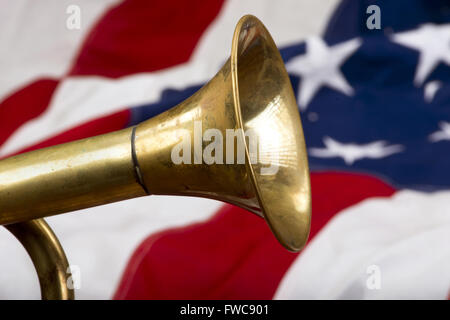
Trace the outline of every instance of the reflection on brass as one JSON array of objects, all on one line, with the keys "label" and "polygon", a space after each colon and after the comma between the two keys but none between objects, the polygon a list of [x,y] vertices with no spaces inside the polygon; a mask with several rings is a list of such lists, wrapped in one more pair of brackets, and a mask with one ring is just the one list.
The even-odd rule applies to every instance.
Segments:
[{"label": "reflection on brass", "polygon": [[[292,251],[299,251],[307,241],[310,225],[311,200],[308,164],[302,128],[293,90],[281,57],[269,33],[259,20],[252,16],[245,16],[239,22],[234,33],[231,56],[219,72],[201,89],[188,99],[171,109],[132,128],[19,155],[0,161],[0,224],[16,223],[141,196],[149,194],[195,196],[220,200],[237,205],[265,218],[275,236],[284,247]],[[227,129],[236,130],[236,147],[240,141],[246,146],[244,150],[245,164],[227,161],[206,164],[196,150],[195,123],[201,123],[201,134],[210,129],[219,130],[225,138]],[[174,164],[171,155],[173,150],[184,137],[189,137],[192,147],[190,157],[191,163]],[[250,130],[254,131],[266,149],[257,151],[258,161],[252,161],[255,155],[250,149],[244,133]],[[65,265],[62,250],[59,255],[53,255],[55,264]],[[42,236],[39,241],[57,242],[53,235],[47,239]],[[64,286],[64,277],[59,277],[59,284],[54,280],[53,286]],[[232,160],[237,160],[239,150],[234,146]],[[263,172],[271,164],[277,168],[268,174]],[[202,141],[200,147],[202,151],[210,142]],[[34,246],[28,246],[27,250],[33,257]],[[69,298],[64,294],[60,294],[59,298]],[[41,266],[36,264],[39,274]],[[41,259],[47,261],[49,256]]]}]

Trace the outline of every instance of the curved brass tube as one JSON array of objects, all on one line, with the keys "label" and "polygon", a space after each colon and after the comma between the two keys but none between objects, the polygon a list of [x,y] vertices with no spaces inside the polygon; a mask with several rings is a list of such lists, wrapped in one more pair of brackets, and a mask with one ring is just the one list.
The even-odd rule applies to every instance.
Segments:
[{"label": "curved brass tube", "polygon": [[69,265],[65,254],[57,237],[47,223],[42,219],[36,219],[28,221],[4,226],[19,240],[26,250],[31,258],[37,272],[39,278],[42,300],[74,300],[74,290],[69,289],[67,285],[68,273],[68,269]]}]

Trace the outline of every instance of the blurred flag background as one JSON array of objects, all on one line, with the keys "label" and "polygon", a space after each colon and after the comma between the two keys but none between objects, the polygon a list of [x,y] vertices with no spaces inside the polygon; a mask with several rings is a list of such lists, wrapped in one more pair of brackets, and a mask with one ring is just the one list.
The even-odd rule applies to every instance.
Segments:
[{"label": "blurred flag background", "polygon": [[[233,30],[240,17],[249,13],[258,17],[268,28],[282,53],[299,103],[310,161],[313,204],[311,235],[306,248],[298,254],[289,253],[279,245],[262,220],[236,207],[205,199],[151,196],[53,217],[47,219],[60,239],[77,278],[76,296],[80,299],[341,299],[448,298],[450,286],[450,8],[448,1],[402,0],[392,1],[234,0],[212,1],[100,0],[42,1],[8,0],[0,3],[0,157],[116,130],[134,125],[179,103],[196,91],[216,73],[229,56]],[[0,231],[0,299],[34,299],[40,297],[38,282],[30,260],[18,242],[3,227]],[[367,7],[376,4],[381,10],[381,29],[369,29]]]}]

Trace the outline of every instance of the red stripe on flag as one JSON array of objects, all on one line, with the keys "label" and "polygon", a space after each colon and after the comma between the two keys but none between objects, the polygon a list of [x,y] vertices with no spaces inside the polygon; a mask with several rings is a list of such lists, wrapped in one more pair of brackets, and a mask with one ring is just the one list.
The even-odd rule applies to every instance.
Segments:
[{"label": "red stripe on flag", "polygon": [[26,148],[14,154],[18,154],[55,145],[89,137],[107,133],[125,128],[129,121],[130,115],[130,110],[125,110],[113,114],[96,119],[75,127],[55,136],[34,145]]},{"label": "red stripe on flag", "polygon": [[0,146],[22,125],[28,121],[41,115],[46,109],[57,86],[59,81],[52,79],[42,79],[36,81],[17,91],[8,97],[0,103]]},{"label": "red stripe on flag", "polygon": [[100,75],[114,78],[135,73],[154,71],[185,62],[189,59],[200,37],[219,12],[224,1],[195,0],[185,1],[128,0],[111,9],[98,23],[85,42],[70,75]]},{"label": "red stripe on flag", "polygon": [[[278,244],[263,220],[239,208],[228,205],[207,222],[169,230],[150,236],[137,249],[131,258],[115,295],[114,299],[271,299],[275,292],[283,276],[297,255],[287,251]],[[313,211],[310,241],[336,213],[369,197],[389,197],[396,191],[392,187],[373,177],[353,174],[329,172],[311,174]]]},{"label": "red stripe on flag", "polygon": [[[202,34],[217,15],[224,1],[197,0],[182,2],[139,0],[132,1],[128,0],[109,10],[91,30],[79,52],[78,56],[68,75],[98,75],[110,77],[117,77],[134,73],[148,72],[165,68],[184,62],[188,60]],[[12,94],[0,103],[0,146],[22,125],[28,121],[42,115],[47,108],[59,81],[50,79],[41,79]],[[54,144],[58,141],[63,142],[73,140],[74,136],[86,137],[87,132],[106,132],[105,128],[96,129],[83,127],[83,132],[77,134],[74,129],[66,133],[64,137],[60,136],[31,148],[33,149]],[[111,127],[118,127],[113,123]],[[104,124],[104,119],[99,121]]]}]

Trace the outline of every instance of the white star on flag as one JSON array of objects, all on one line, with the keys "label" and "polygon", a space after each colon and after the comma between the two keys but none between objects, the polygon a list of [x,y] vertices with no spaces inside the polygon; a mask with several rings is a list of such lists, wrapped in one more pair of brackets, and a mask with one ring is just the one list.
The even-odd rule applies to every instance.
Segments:
[{"label": "white star on flag", "polygon": [[397,43],[410,48],[420,51],[420,55],[418,64],[415,75],[414,84],[418,86],[422,85],[426,79],[441,61],[449,65],[450,65],[450,24],[439,25],[431,24],[423,24],[420,28],[410,31],[400,33],[393,36],[393,42]]},{"label": "white star on flag", "polygon": [[351,143],[347,144],[341,143],[331,138],[326,136],[323,140],[325,148],[309,148],[310,155],[315,157],[326,158],[341,157],[347,165],[351,165],[356,161],[365,158],[370,158],[374,159],[383,158],[396,153],[403,151],[404,147],[401,145],[394,145],[388,146],[386,141],[377,141],[366,144],[357,144]]},{"label": "white star on flag", "polygon": [[427,103],[431,103],[433,100],[436,94],[442,86],[442,82],[437,80],[436,81],[432,81],[426,84],[425,83],[424,92],[424,96],[425,100]]},{"label": "white star on flag", "polygon": [[450,140],[450,122],[443,121],[439,123],[439,126],[441,130],[435,132],[429,136],[429,140],[433,142],[437,142],[443,140]]},{"label": "white star on flag", "polygon": [[347,95],[353,95],[354,91],[345,78],[340,69],[343,63],[358,49],[361,44],[361,39],[357,38],[329,47],[323,40],[317,37],[313,37],[306,40],[306,53],[288,61],[286,65],[288,71],[301,77],[301,83],[299,86],[298,98],[300,110],[306,110],[307,106],[319,89],[323,86],[328,86]]}]

